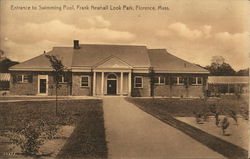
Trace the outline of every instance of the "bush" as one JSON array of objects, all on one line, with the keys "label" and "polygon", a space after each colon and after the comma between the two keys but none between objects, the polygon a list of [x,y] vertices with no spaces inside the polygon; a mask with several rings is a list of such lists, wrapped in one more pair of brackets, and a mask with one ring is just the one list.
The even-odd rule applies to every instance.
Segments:
[{"label": "bush", "polygon": [[46,120],[41,119],[36,121],[28,120],[30,121],[24,120],[22,121],[23,125],[24,126],[10,129],[10,131],[5,134],[6,138],[7,136],[13,144],[20,147],[23,154],[26,155],[31,156],[40,154],[39,153],[39,149],[46,139],[51,139],[56,133],[58,129],[58,125],[57,127],[54,122],[46,122]]}]

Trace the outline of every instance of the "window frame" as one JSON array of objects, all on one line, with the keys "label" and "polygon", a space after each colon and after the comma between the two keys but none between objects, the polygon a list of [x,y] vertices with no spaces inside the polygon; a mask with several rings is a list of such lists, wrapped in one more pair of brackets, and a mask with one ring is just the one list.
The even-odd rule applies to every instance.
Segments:
[{"label": "window frame", "polygon": [[[156,76],[157,79],[158,77],[158,82],[155,82],[156,85],[165,85],[166,80],[165,76]],[[161,83],[161,78],[163,78],[163,83]]]},{"label": "window frame", "polygon": [[[16,80],[17,83],[29,83],[29,75],[21,74],[21,75],[17,75]],[[19,78],[21,76],[21,81],[18,80],[18,76]],[[24,80],[25,78],[26,75],[26,80]]]},{"label": "window frame", "polygon": [[[191,78],[195,78],[195,83],[193,84],[192,82],[192,85],[197,85],[195,86],[203,85],[203,78],[201,77],[193,77]],[[200,78],[201,79],[201,83],[198,83],[198,79]]]},{"label": "window frame", "polygon": [[61,82],[58,83],[68,83],[68,81],[65,81],[65,76],[64,75],[60,75],[61,79],[62,79]]},{"label": "window frame", "polygon": [[[143,76],[135,76],[134,79],[134,88],[143,88]],[[139,83],[136,83],[136,79],[139,78],[141,79],[141,87],[138,87],[135,85]]]},{"label": "window frame", "polygon": [[[80,77],[80,87],[83,88],[89,88],[90,86],[90,76],[86,75],[84,75]],[[88,82],[88,86],[83,86],[82,83],[82,79],[83,77],[87,77],[88,79],[87,84]]]},{"label": "window frame", "polygon": [[[185,78],[183,77],[177,76],[175,77],[176,79],[176,83],[173,84],[177,85],[182,86],[185,84]],[[183,78],[184,80],[184,82],[182,83],[180,83],[180,78]]]}]

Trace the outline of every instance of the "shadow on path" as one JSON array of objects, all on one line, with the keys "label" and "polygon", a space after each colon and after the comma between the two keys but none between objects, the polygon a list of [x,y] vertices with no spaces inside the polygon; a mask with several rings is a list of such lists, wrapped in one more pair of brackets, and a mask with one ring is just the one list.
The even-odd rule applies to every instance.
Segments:
[{"label": "shadow on path", "polygon": [[[142,110],[164,122],[188,135],[189,136],[201,143],[213,150],[217,152],[230,159],[247,159],[248,157],[248,152],[244,149],[240,147],[228,142],[221,139],[205,132],[199,129],[189,125],[172,117],[170,114],[160,112],[159,110],[151,107],[145,107],[133,102],[132,103],[134,104],[140,108]],[[128,101],[131,102],[129,99]]]},{"label": "shadow on path", "polygon": [[95,105],[87,111],[82,114],[77,126],[57,156],[57,158],[65,158],[70,159],[75,158],[73,159],[84,158],[107,158],[107,146],[105,138],[105,131],[104,126],[103,111],[102,106]]}]

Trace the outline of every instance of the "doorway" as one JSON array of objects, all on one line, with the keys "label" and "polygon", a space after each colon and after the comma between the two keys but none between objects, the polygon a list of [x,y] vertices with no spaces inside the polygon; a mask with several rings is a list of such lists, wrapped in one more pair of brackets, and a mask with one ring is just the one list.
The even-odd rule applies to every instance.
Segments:
[{"label": "doorway", "polygon": [[38,75],[38,94],[43,95],[47,95],[48,93],[48,75]]},{"label": "doorway", "polygon": [[116,89],[117,91],[117,81],[115,80],[107,80],[107,94],[110,95],[116,95],[117,94]]}]

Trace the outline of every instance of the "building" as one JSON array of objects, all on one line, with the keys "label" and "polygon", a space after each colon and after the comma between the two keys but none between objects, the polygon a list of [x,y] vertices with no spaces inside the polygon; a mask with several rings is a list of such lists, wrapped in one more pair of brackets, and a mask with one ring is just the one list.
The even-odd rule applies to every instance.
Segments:
[{"label": "building", "polygon": [[5,90],[9,90],[10,80],[10,74],[8,73],[0,73],[0,91]]},{"label": "building", "polygon": [[210,96],[219,96],[223,94],[224,95],[230,95],[241,94],[245,94],[247,95],[249,91],[249,77],[247,76],[209,76],[208,79],[208,89]]},{"label": "building", "polygon": [[154,96],[177,97],[199,97],[203,96],[208,74],[208,71],[196,65],[183,60],[170,54],[164,49],[149,49],[145,46],[121,45],[108,45],[86,44],[79,44],[79,40],[74,40],[74,47],[54,47],[51,51],[16,65],[10,68],[11,72],[11,76],[10,93],[20,95],[55,95],[55,89],[52,70],[49,61],[44,55],[54,55],[58,57],[67,69],[67,75],[62,76],[60,80],[61,87],[58,91],[58,95],[86,96],[107,95],[136,96],[141,96],[145,97]]}]

